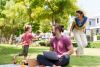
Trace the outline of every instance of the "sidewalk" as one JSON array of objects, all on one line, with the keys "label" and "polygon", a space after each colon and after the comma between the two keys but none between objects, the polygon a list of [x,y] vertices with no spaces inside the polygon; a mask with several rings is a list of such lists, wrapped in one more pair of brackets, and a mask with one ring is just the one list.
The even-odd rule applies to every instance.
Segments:
[{"label": "sidewalk", "polygon": [[[93,56],[100,56],[100,48],[85,48],[84,51],[84,55]],[[72,55],[75,55],[75,51],[74,54]],[[76,49],[77,48],[73,49],[76,50]]]},{"label": "sidewalk", "polygon": [[[21,65],[13,64],[7,64],[3,65],[0,65],[0,67],[21,67]],[[29,66],[24,66],[27,67]]]}]

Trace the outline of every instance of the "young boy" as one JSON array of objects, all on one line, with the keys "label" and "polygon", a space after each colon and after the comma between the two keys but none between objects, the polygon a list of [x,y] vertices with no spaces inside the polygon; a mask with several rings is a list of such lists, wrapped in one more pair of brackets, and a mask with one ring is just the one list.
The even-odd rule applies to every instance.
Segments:
[{"label": "young boy", "polygon": [[15,61],[17,56],[24,56],[24,60],[26,60],[28,53],[29,46],[31,42],[33,37],[31,31],[32,33],[32,29],[31,25],[25,25],[24,28],[24,32],[21,36],[21,40],[22,48],[22,50],[23,48],[22,53],[19,54],[14,57],[14,63],[17,63]]}]

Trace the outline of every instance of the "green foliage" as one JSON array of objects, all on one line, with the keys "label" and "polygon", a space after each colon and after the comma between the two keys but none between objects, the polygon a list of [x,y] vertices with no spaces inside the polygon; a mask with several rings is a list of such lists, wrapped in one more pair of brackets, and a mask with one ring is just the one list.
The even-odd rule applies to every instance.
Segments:
[{"label": "green foliage", "polygon": [[[10,37],[8,36],[12,34],[14,35],[16,34],[18,35],[24,31],[22,31],[24,24],[29,23],[31,24],[33,29],[32,28],[33,32],[39,31],[38,30],[43,32],[47,32],[51,29],[51,25],[49,24],[56,22],[60,24],[65,26],[66,29],[68,25],[68,23],[67,25],[69,15],[74,15],[74,13],[77,8],[76,3],[75,5],[76,1],[77,0],[0,0],[0,35],[1,33],[0,37],[1,36],[5,35],[4,36]],[[10,34],[8,35],[5,34]],[[9,32],[8,30],[9,28]]]},{"label": "green foliage", "polygon": [[100,34],[97,35],[97,40],[100,40]]},{"label": "green foliage", "polygon": [[[100,48],[100,42],[88,42],[87,48]],[[73,46],[76,47],[77,47],[77,43],[73,43]]]},{"label": "green foliage", "polygon": [[32,26],[32,28],[33,32],[37,32],[39,30],[40,22],[38,19],[36,22],[35,20],[32,24],[31,22]]},{"label": "green foliage", "polygon": [[6,15],[2,14],[2,10],[4,10],[4,5],[5,5],[7,0],[0,0],[0,18],[5,17],[5,16]]},{"label": "green foliage", "polygon": [[89,47],[92,48],[100,48],[100,42],[90,42],[90,43]]},{"label": "green foliage", "polygon": [[43,21],[40,23],[40,31],[45,33],[46,32],[50,31],[51,27],[50,23],[48,22],[51,22],[47,19]]},{"label": "green foliage", "polygon": [[[86,48],[100,48],[100,42],[88,42],[88,44]],[[76,47],[77,47],[77,43],[73,43],[73,46]]]}]

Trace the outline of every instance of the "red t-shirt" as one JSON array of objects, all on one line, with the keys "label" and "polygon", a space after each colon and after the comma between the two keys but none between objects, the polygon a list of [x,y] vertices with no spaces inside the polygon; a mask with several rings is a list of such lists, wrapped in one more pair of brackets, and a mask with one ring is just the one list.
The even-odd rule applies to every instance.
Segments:
[{"label": "red t-shirt", "polygon": [[50,42],[51,46],[54,50],[56,52],[57,52],[58,55],[61,55],[65,52],[69,51],[69,47],[73,44],[71,44],[71,40],[69,39],[70,38],[62,35],[60,39],[55,38],[57,37],[52,38]]},{"label": "red t-shirt", "polygon": [[29,45],[32,39],[33,38],[32,33],[30,33],[26,32],[28,33],[23,33],[21,37],[23,46],[28,45]]}]

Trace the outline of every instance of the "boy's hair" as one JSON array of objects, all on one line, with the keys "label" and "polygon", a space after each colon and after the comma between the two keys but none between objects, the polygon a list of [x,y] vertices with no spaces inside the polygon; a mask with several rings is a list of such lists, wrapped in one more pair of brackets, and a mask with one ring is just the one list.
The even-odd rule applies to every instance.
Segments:
[{"label": "boy's hair", "polygon": [[31,25],[25,25],[24,28],[25,33],[27,31],[31,28]]}]

